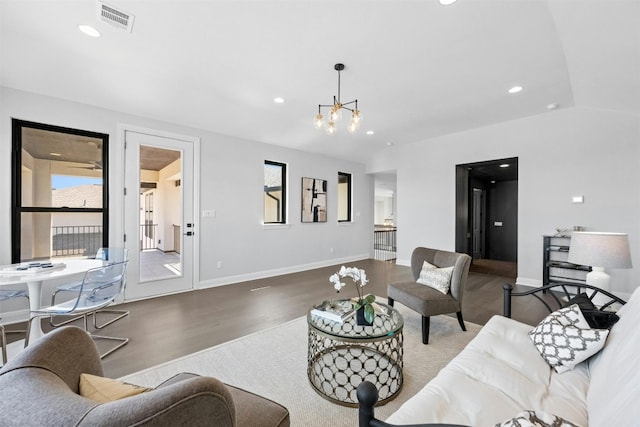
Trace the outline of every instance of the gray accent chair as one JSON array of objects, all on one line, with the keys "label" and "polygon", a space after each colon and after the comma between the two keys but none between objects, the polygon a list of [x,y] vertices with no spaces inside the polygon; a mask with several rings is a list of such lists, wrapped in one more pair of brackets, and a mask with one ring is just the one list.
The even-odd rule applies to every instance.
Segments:
[{"label": "gray accent chair", "polygon": [[202,426],[289,427],[289,414],[286,408],[272,401],[249,392],[227,385],[212,377],[204,377],[191,374],[178,374],[154,389],[137,395],[106,403],[98,403],[78,395],[80,373],[102,376],[103,372],[99,354],[91,337],[79,327],[67,326],[55,330],[30,345],[0,370],[0,426],[52,425],[79,426]]},{"label": "gray accent chair", "polygon": [[[391,307],[397,301],[420,314],[422,318],[422,338],[423,344],[428,344],[430,320],[430,316],[451,313],[455,312],[462,330],[466,331],[462,315],[462,301],[472,257],[465,254],[421,247],[417,247],[413,252],[411,258],[411,265],[414,281],[390,283],[387,288],[388,303]],[[424,260],[440,268],[454,266],[449,293],[444,294],[430,287],[417,283]]]}]

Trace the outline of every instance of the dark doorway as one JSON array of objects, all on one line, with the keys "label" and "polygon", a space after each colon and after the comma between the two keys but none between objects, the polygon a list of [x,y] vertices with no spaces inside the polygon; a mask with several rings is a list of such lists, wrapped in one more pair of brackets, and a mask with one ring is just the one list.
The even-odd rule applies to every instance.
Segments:
[{"label": "dark doorway", "polygon": [[518,169],[518,158],[508,158],[458,165],[456,167],[456,251],[469,254],[473,259],[471,271],[516,278],[517,272]]}]

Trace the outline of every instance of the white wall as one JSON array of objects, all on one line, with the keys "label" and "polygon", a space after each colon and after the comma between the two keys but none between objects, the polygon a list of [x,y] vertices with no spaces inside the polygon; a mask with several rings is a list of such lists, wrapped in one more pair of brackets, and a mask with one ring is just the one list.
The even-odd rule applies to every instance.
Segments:
[{"label": "white wall", "polygon": [[[200,244],[200,259],[196,261],[200,270],[200,287],[228,283],[249,277],[256,277],[369,257],[372,251],[373,219],[373,185],[362,164],[338,160],[261,143],[236,139],[206,131],[143,118],[81,104],[0,87],[0,230],[0,264],[10,263],[11,131],[11,118],[13,118],[110,134],[109,158],[112,171],[110,175],[110,242],[115,245],[122,244],[123,227],[122,204],[123,174],[122,144],[118,130],[119,123],[201,138],[200,171],[201,189],[200,210],[216,209],[216,218],[202,218],[197,232]],[[272,160],[287,163],[289,170],[289,227],[262,227],[263,182],[263,160]],[[326,179],[328,183],[328,222],[319,224],[302,224],[300,218],[301,176]],[[352,173],[353,179],[353,223],[337,225],[337,171]],[[222,261],[223,268],[217,269],[217,261]]]},{"label": "white wall", "polygon": [[[517,156],[519,160],[518,227],[518,283],[538,285],[542,281],[542,235],[553,232],[556,227],[565,228],[581,225],[592,231],[628,232],[634,268],[630,270],[615,270],[611,272],[613,290],[627,296],[640,282],[640,117],[627,114],[578,108],[570,108],[523,119],[432,139],[410,145],[392,147],[375,158],[367,168],[370,173],[397,168],[397,196],[398,258],[400,263],[407,264],[414,247],[422,245],[450,250],[455,250],[455,165]],[[571,199],[575,195],[584,195],[584,204],[572,204]]]}]

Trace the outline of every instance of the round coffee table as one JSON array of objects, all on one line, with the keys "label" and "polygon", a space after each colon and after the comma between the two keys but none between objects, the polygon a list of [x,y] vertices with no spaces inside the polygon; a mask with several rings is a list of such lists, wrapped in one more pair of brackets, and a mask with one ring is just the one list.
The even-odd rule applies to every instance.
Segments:
[{"label": "round coffee table", "polygon": [[385,304],[377,303],[376,318],[371,326],[361,326],[357,324],[355,315],[342,322],[336,322],[308,312],[308,364],[307,373],[310,382],[315,391],[330,401],[346,406],[357,407],[358,403],[356,392],[357,386],[364,380],[372,382],[379,391],[379,404],[383,404],[394,398],[401,389],[403,382],[403,318],[397,310]]}]

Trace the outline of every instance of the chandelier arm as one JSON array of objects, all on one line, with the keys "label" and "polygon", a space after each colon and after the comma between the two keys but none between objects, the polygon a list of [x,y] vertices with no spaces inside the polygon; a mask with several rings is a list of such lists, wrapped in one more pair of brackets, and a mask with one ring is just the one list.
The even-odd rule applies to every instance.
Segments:
[{"label": "chandelier arm", "polygon": [[[337,102],[340,103],[340,98],[341,80],[341,69],[338,69],[338,91]],[[334,98],[335,100],[335,97]]]}]

